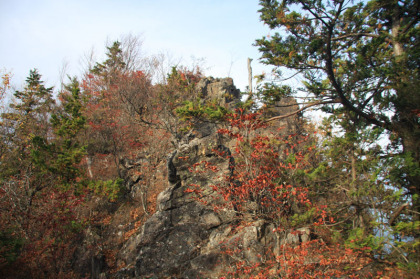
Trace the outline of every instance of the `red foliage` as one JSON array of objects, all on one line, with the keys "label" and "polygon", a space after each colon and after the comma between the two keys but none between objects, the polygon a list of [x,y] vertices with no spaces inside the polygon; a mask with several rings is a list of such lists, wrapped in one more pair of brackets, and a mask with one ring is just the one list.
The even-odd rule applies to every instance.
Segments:
[{"label": "red foliage", "polygon": [[[219,133],[235,141],[234,152],[230,155],[219,150],[212,150],[218,155],[227,159],[233,159],[232,172],[226,175],[222,183],[210,186],[215,192],[219,193],[224,202],[217,202],[213,209],[229,208],[236,210],[243,219],[242,224],[247,220],[253,220],[264,219],[276,226],[273,232],[279,236],[296,233],[302,226],[310,228],[313,233],[318,226],[322,228],[335,222],[334,217],[329,215],[326,205],[318,205],[310,200],[308,188],[300,185],[298,181],[293,178],[298,171],[304,171],[308,164],[306,155],[313,150],[313,145],[307,144],[308,136],[291,135],[286,137],[276,135],[260,129],[266,127],[265,123],[259,118],[259,113],[246,114],[243,110],[238,110],[233,114],[228,116],[229,127],[225,129],[220,129]],[[325,235],[318,235],[316,239],[305,242],[301,242],[278,245],[278,251],[273,251],[271,247],[266,247],[265,255],[261,256],[262,261],[250,263],[243,261],[237,260],[230,267],[229,275],[233,278],[242,277],[253,278],[327,278],[347,276],[346,278],[364,278],[375,275],[363,270],[371,261],[369,253],[347,249],[342,245],[337,243],[328,243],[322,240]],[[190,168],[191,172],[202,173],[206,171],[215,172],[220,170],[206,161],[202,161],[195,164]],[[187,192],[194,193],[195,199],[208,205],[208,194],[205,199],[202,195],[203,190],[199,184],[191,184]],[[242,252],[237,245],[231,245],[224,248],[223,252],[239,260]],[[293,223],[293,217],[311,212],[302,223]],[[327,235],[329,231],[325,229],[323,234]]]},{"label": "red foliage", "polygon": [[[223,206],[233,208],[240,212],[246,212],[250,202],[255,202],[254,213],[259,218],[267,218],[275,220],[288,215],[293,205],[297,205],[309,208],[312,205],[308,198],[308,189],[300,186],[291,186],[284,181],[286,171],[301,168],[305,165],[303,152],[295,154],[292,162],[285,163],[280,160],[279,146],[286,146],[291,139],[260,134],[256,131],[267,126],[259,119],[260,113],[245,114],[241,108],[237,112],[228,116],[229,129],[219,129],[219,133],[235,140],[236,142],[233,156],[235,160],[233,168],[233,175],[228,175],[223,183],[210,186],[220,194],[226,202]],[[214,172],[218,171],[217,167],[210,165],[206,160],[193,165],[189,171],[201,172],[210,171]],[[191,185],[193,189],[188,190],[199,194],[199,185]],[[222,151],[212,150],[221,157],[227,157]],[[284,148],[285,153],[288,154],[288,148]],[[197,170],[198,165],[202,168]]]},{"label": "red foliage", "polygon": [[[23,245],[19,252],[19,256],[16,261],[8,265],[0,265],[0,274],[6,278],[73,278],[75,275],[70,272],[72,259],[75,248],[75,244],[79,239],[79,235],[84,225],[84,221],[80,219],[76,213],[82,205],[84,201],[83,195],[76,195],[71,191],[65,191],[53,188],[49,188],[39,192],[31,198],[31,206],[24,209],[12,204],[7,204],[7,199],[2,199],[2,206],[9,206],[10,210],[7,214],[1,214],[1,231],[6,231],[13,228],[15,238],[23,240]],[[19,198],[24,199],[23,195]],[[2,197],[5,193],[1,193]]]},{"label": "red foliage", "polygon": [[[98,74],[87,74],[82,84],[86,109],[85,114],[87,118],[88,128],[88,151],[91,156],[97,154],[111,154],[114,158],[110,163],[118,164],[118,158],[122,155],[130,152],[135,153],[135,150],[143,149],[147,143],[144,139],[143,134],[147,133],[147,128],[143,127],[139,122],[134,113],[135,108],[141,109],[143,100],[148,100],[147,95],[152,87],[150,79],[143,71],[123,72],[114,73],[112,78]],[[115,177],[117,169],[115,165],[115,171],[107,178]]]}]

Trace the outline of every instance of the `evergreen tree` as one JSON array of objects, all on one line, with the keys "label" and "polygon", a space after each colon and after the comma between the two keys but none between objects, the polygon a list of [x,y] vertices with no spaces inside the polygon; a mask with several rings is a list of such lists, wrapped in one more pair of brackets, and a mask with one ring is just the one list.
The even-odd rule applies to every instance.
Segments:
[{"label": "evergreen tree", "polygon": [[92,74],[102,76],[105,81],[110,85],[114,83],[119,74],[125,71],[126,67],[126,63],[124,61],[123,56],[123,52],[121,48],[121,42],[115,41],[112,45],[107,47],[107,54],[106,52],[107,59],[102,63],[98,63],[90,70]]},{"label": "evergreen tree", "polygon": [[6,253],[13,253],[13,261],[17,259],[25,239],[28,235],[28,229],[33,221],[30,216],[39,193],[54,181],[50,175],[43,176],[38,168],[31,159],[31,151],[34,147],[34,138],[52,136],[52,130],[49,121],[52,112],[55,108],[55,103],[52,96],[53,88],[45,86],[38,71],[35,69],[30,71],[24,89],[20,91],[15,91],[14,98],[9,106],[9,110],[1,115],[2,137],[3,151],[0,164],[0,216],[1,220],[0,233],[5,240],[14,242],[12,250],[6,249]]},{"label": "evergreen tree", "polygon": [[13,145],[22,152],[26,150],[32,138],[38,135],[46,137],[50,131],[48,121],[50,114],[54,107],[55,102],[52,96],[53,92],[53,87],[45,87],[44,83],[41,79],[41,76],[36,69],[30,71],[25,87],[23,91],[17,91],[14,93],[15,101],[10,104],[11,112],[3,114],[2,118],[6,121],[2,122],[7,125],[9,133],[7,136],[12,137]]},{"label": "evergreen tree", "polygon": [[[0,266],[0,273],[4,272],[18,278],[24,277],[50,277],[66,270],[71,270],[71,260],[74,250],[74,244],[82,224],[79,213],[76,213],[78,205],[83,202],[83,195],[79,195],[81,173],[79,165],[85,153],[85,148],[79,142],[79,134],[85,127],[85,118],[82,114],[82,106],[78,81],[74,79],[59,96],[62,103],[57,107],[52,106],[51,88],[45,88],[36,71],[32,71],[24,91],[14,94],[19,101],[13,105],[14,111],[2,117],[14,120],[12,147],[19,148],[14,152],[9,152],[0,165],[1,170],[0,209],[0,250],[5,251],[6,255],[0,257],[1,265],[4,257],[8,261],[7,265]],[[60,256],[62,262],[56,260]],[[40,132],[45,129],[49,132]],[[20,269],[14,270],[17,265]]]},{"label": "evergreen tree", "polygon": [[[3,156],[1,167],[1,178],[7,180],[13,177],[19,177],[23,179],[23,177],[31,177],[34,170],[33,165],[30,159],[30,153],[33,146],[33,138],[38,137],[47,138],[51,136],[51,127],[49,124],[49,119],[55,107],[55,102],[52,96],[53,88],[45,86],[38,71],[35,69],[30,71],[24,90],[20,91],[16,91],[14,95],[15,99],[10,105],[10,112],[2,114],[3,139],[7,143],[7,150]],[[31,183],[35,185],[32,189],[41,187],[40,181],[30,179]]]},{"label": "evergreen tree", "polygon": [[[365,124],[382,127],[387,131],[394,134],[395,143],[402,145],[404,154],[410,157],[418,169],[420,150],[419,103],[420,105],[419,78],[420,52],[418,46],[420,38],[420,9],[417,1],[371,1],[367,2],[335,1],[283,1],[280,5],[278,1],[264,0],[261,4],[261,19],[273,29],[282,31],[269,38],[265,37],[257,41],[264,63],[287,68],[302,74],[306,91],[313,94],[314,99],[338,103],[348,111],[360,116],[359,120]],[[412,196],[420,194],[420,172],[412,170],[405,173],[406,179],[404,187]],[[331,113],[335,106],[330,104],[322,109]]]},{"label": "evergreen tree", "polygon": [[20,103],[16,104],[12,104],[11,107],[16,109],[16,110],[24,112],[28,114],[32,112],[41,112],[50,106],[54,102],[52,98],[52,87],[47,88],[41,80],[41,76],[36,69],[30,71],[30,73],[26,81],[26,85],[24,91],[16,91],[14,95]]},{"label": "evergreen tree", "polygon": [[61,111],[51,116],[51,123],[53,128],[54,138],[52,141],[38,136],[33,139],[35,147],[32,151],[31,155],[34,163],[44,171],[52,174],[57,177],[56,183],[65,186],[72,186],[81,173],[78,165],[85,154],[85,146],[81,145],[78,139],[79,133],[85,128],[86,120],[82,113],[82,104],[80,94],[79,82],[74,78],[69,85],[65,86],[65,91],[59,95],[62,101],[62,107]]},{"label": "evergreen tree", "polygon": [[[419,196],[420,192],[420,90],[419,76],[420,56],[420,7],[418,1],[409,0],[403,1],[390,0],[352,1],[285,0],[280,2],[273,0],[261,0],[261,20],[277,33],[269,37],[264,37],[256,42],[262,54],[262,61],[279,69],[283,67],[302,77],[304,86],[302,90],[312,96],[313,101],[305,106],[322,106],[322,110],[333,115],[335,127],[340,129],[344,136],[333,138],[329,145],[329,167],[334,166],[331,175],[346,172],[357,176],[334,182],[340,186],[345,180],[353,195],[347,199],[358,203],[366,214],[373,213],[372,204],[381,204],[381,218],[371,221],[394,227],[391,233],[401,240],[403,235],[415,237],[414,243],[406,239],[404,244],[388,244],[401,247],[392,249],[406,265],[418,261],[411,250],[418,246],[420,226],[419,220],[420,204]],[[387,135],[391,143],[388,147],[371,153],[370,145],[380,140]],[[343,164],[346,159],[353,163]],[[368,189],[360,191],[366,184]],[[382,190],[376,192],[375,186]],[[365,171],[359,172],[365,166]],[[385,188],[384,183],[390,183]]]}]

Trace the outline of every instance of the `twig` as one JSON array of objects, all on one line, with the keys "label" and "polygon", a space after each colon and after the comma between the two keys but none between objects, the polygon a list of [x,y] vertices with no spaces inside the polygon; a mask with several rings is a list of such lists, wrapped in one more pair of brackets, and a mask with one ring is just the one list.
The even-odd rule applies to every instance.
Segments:
[{"label": "twig", "polygon": [[394,213],[390,218],[388,223],[391,227],[394,223],[396,219],[401,213],[403,209],[409,205],[408,203],[405,203],[401,205]]},{"label": "twig", "polygon": [[285,115],[281,115],[270,118],[264,121],[265,123],[270,122],[276,120],[287,118],[305,110],[311,107],[319,105],[330,104],[335,103],[339,103],[339,101],[337,100],[333,100],[331,101],[320,101],[308,104],[305,106],[291,113]]}]

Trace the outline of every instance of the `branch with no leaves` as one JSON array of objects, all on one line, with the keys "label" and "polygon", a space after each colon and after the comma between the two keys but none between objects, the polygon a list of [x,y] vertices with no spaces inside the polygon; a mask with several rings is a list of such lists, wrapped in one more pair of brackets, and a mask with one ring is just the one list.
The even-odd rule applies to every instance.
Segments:
[{"label": "branch with no leaves", "polygon": [[394,213],[390,218],[388,223],[392,226],[394,223],[397,217],[400,215],[404,208],[406,208],[409,204],[407,203],[405,203],[401,205]]},{"label": "branch with no leaves", "polygon": [[311,107],[321,105],[327,104],[340,103],[339,100],[331,100],[329,101],[319,101],[307,104],[301,108],[295,111],[288,114],[276,116],[268,119],[263,122],[270,122],[276,120],[284,119],[297,114]]}]

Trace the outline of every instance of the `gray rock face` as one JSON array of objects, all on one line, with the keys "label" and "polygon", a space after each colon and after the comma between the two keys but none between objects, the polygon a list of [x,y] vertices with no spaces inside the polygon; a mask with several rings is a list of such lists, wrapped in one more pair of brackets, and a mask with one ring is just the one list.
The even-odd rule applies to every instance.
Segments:
[{"label": "gray rock face", "polygon": [[211,77],[201,79],[196,86],[196,90],[201,93],[202,97],[210,99],[216,99],[220,100],[220,104],[224,105],[233,101],[239,100],[240,96],[240,90],[235,87],[232,78],[215,79]]},{"label": "gray rock face", "polygon": [[122,177],[124,181],[124,185],[127,191],[130,192],[135,184],[138,183],[141,178],[137,173],[136,175],[136,169],[141,163],[141,161],[138,161],[134,162],[134,161],[127,158],[120,158],[119,171],[120,177]]},{"label": "gray rock face", "polygon": [[[233,158],[217,156],[215,150],[222,151],[226,154],[230,154],[229,146],[233,145],[228,142],[222,142],[217,133],[217,127],[210,123],[198,128],[194,138],[189,138],[182,146],[167,156],[168,178],[168,188],[158,195],[157,202],[157,212],[147,220],[138,234],[132,236],[120,252],[119,258],[126,262],[127,266],[119,271],[113,278],[218,278],[227,274],[230,264],[240,259],[252,264],[264,261],[261,255],[267,247],[272,247],[274,255],[282,243],[291,244],[309,240],[309,229],[302,229],[301,236],[293,234],[287,234],[281,235],[274,230],[275,226],[263,220],[252,221],[249,225],[239,231],[232,228],[238,217],[233,210],[224,210],[214,211],[213,206],[218,204],[218,195],[212,190],[211,186],[222,182],[225,176],[232,172],[234,164]],[[206,96],[212,96],[224,98],[225,103],[239,98],[239,90],[233,87],[232,79],[204,79],[198,84]],[[200,163],[204,161],[218,168],[218,172],[209,172],[200,171]],[[194,185],[200,185],[201,201],[197,201],[195,194],[185,190],[194,189]],[[235,249],[240,251],[234,255],[227,252]],[[197,171],[191,168],[195,163],[198,167]]]},{"label": "gray rock face", "polygon": [[283,135],[292,134],[299,132],[301,127],[300,114],[289,115],[295,112],[299,109],[298,103],[295,98],[291,97],[284,97],[283,99],[275,104],[271,107],[264,110],[264,115],[267,119],[272,117],[279,116],[290,115],[289,117],[277,120],[270,123],[273,128],[279,129],[280,134],[285,134]]},{"label": "gray rock face", "polygon": [[[215,266],[215,262],[203,261],[202,249],[209,241],[210,234],[223,224],[229,223],[229,214],[222,214],[214,212],[211,208],[193,199],[193,194],[184,191],[192,184],[202,184],[206,196],[212,194],[208,185],[218,179],[217,175],[202,174],[192,175],[189,170],[190,166],[209,155],[209,150],[215,137],[216,133],[211,136],[205,137],[199,141],[195,141],[168,156],[169,178],[168,176],[169,187],[158,196],[157,205],[158,211],[146,221],[140,234],[132,239],[130,245],[126,245],[124,249],[131,249],[137,256],[132,270],[135,277],[155,276],[157,278],[173,277],[178,278],[196,278],[191,275],[203,270],[211,271]],[[229,164],[228,160],[212,156],[206,160],[223,168],[227,168]],[[215,253],[214,257],[218,257]]]}]

